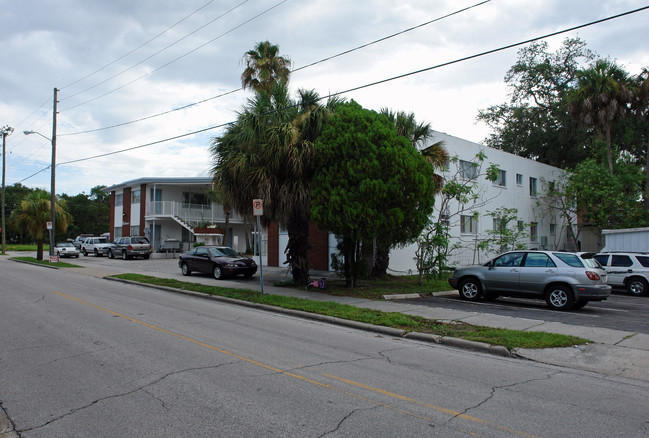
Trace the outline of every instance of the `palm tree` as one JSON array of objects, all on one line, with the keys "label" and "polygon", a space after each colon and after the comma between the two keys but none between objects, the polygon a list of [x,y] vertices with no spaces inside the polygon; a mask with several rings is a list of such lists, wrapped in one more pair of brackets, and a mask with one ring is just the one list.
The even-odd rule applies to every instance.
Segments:
[{"label": "palm tree", "polygon": [[628,74],[613,62],[599,59],[589,69],[577,71],[577,88],[568,94],[569,112],[574,119],[578,121],[581,125],[595,129],[599,138],[605,140],[610,173],[613,174],[613,157],[611,141],[611,133],[614,122],[625,116],[632,97],[632,93],[629,88],[629,81]]},{"label": "palm tree", "polygon": [[[50,219],[50,194],[43,190],[35,190],[19,203],[18,208],[13,211],[10,218],[16,228],[34,238],[37,244],[37,260],[43,260],[43,234],[46,228],[47,223]],[[70,222],[70,216],[65,209],[65,200],[58,200],[55,204],[55,212],[56,234],[65,233]],[[56,243],[50,242],[50,246]]]},{"label": "palm tree", "polygon": [[258,42],[254,49],[246,52],[242,60],[245,63],[246,67],[241,77],[243,88],[251,88],[255,91],[263,91],[270,92],[274,84],[278,82],[283,82],[287,84],[289,80],[291,63],[290,58],[279,56],[279,46],[271,44],[270,41]]},{"label": "palm tree", "polygon": [[214,139],[210,151],[215,163],[212,170],[217,186],[232,202],[232,207],[244,214],[252,214],[252,199],[259,198],[264,200],[264,222],[274,221],[287,230],[289,240],[286,253],[295,284],[306,284],[309,276],[308,244],[311,195],[310,186],[315,164],[315,140],[320,133],[325,121],[342,100],[330,99],[325,106],[318,103],[318,95],[313,91],[300,90],[296,102],[291,99],[285,82],[281,81],[274,84],[270,93],[261,90],[251,99],[238,117],[237,122],[229,126],[223,135]]}]

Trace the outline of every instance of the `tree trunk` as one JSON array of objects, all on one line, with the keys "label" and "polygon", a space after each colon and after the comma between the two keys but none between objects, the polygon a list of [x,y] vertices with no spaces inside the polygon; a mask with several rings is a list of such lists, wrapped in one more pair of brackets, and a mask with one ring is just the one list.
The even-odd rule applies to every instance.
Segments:
[{"label": "tree trunk", "polygon": [[227,246],[227,242],[229,223],[229,219],[230,211],[228,210],[224,210],[225,218],[225,223],[223,235],[223,240],[222,244]]},{"label": "tree trunk", "polygon": [[374,263],[370,275],[371,277],[380,278],[384,278],[387,274],[387,270],[389,266],[389,262],[390,246],[385,242],[380,241],[382,240],[376,240],[376,245],[377,243]]},{"label": "tree trunk", "polygon": [[244,216],[243,219],[245,243],[246,248],[245,253],[249,254],[252,253],[252,249],[250,243],[250,228],[248,223],[247,216]]},{"label": "tree trunk", "polygon": [[287,224],[288,242],[286,250],[287,260],[292,271],[293,281],[295,285],[306,285],[309,280],[309,262],[308,253],[310,248],[309,239],[309,222],[308,218],[300,217],[292,217]]},{"label": "tree trunk", "polygon": [[35,242],[37,242],[37,258],[36,256],[37,261],[42,261],[43,259],[43,239],[39,239]]}]

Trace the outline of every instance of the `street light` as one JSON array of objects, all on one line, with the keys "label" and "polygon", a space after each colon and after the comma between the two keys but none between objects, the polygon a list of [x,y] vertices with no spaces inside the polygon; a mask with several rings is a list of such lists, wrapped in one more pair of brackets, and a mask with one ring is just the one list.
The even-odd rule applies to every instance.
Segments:
[{"label": "street light", "polygon": [[49,232],[50,245],[49,250],[49,255],[54,256],[55,236],[55,207],[56,203],[55,188],[55,166],[56,148],[55,135],[51,139],[36,131],[29,130],[27,131],[23,131],[24,135],[29,135],[36,134],[48,140],[52,145],[51,181],[50,217],[51,223],[51,228]]}]

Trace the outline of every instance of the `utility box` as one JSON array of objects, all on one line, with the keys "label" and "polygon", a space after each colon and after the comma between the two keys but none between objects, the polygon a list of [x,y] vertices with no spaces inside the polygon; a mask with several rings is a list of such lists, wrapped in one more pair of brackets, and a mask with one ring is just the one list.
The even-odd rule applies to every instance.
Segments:
[{"label": "utility box", "polygon": [[645,227],[643,228],[635,228],[611,230],[602,230],[602,235],[604,238],[604,247],[602,248],[602,252],[620,251],[623,252],[649,252],[649,227]]}]

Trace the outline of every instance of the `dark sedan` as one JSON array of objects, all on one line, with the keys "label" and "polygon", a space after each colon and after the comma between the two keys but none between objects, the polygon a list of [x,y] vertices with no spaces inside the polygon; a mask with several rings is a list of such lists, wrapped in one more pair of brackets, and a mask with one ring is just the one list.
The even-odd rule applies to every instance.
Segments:
[{"label": "dark sedan", "polygon": [[255,274],[257,270],[257,266],[254,260],[241,255],[229,247],[223,246],[200,246],[190,251],[182,254],[180,254],[178,263],[183,275],[188,276],[194,271],[211,274],[217,279],[239,275],[249,278]]}]

